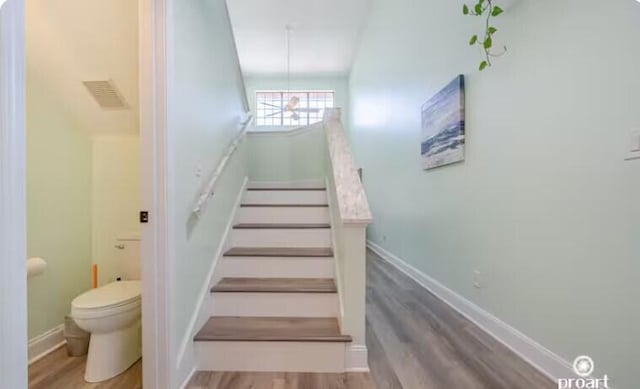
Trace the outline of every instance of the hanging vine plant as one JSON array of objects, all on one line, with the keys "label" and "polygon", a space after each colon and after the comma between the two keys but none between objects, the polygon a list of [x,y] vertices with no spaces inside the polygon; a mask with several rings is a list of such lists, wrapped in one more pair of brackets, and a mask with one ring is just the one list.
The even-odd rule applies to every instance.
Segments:
[{"label": "hanging vine plant", "polygon": [[493,4],[493,0],[477,0],[477,3],[471,6],[465,4],[463,7],[463,14],[472,16],[483,17],[485,18],[485,27],[483,35],[473,35],[468,43],[472,46],[480,45],[484,51],[485,59],[479,64],[479,70],[481,71],[492,65],[492,58],[500,56],[506,53],[507,49],[505,45],[501,52],[496,52],[493,43],[493,36],[498,30],[492,24],[492,20],[500,15],[504,12],[502,8]]}]

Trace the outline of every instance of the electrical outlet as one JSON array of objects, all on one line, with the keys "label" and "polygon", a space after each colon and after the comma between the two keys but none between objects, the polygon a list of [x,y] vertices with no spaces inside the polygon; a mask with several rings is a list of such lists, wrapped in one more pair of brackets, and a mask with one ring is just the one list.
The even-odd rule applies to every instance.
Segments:
[{"label": "electrical outlet", "polygon": [[480,289],[483,287],[482,282],[481,272],[477,270],[476,269],[473,273],[473,286],[478,289]]},{"label": "electrical outlet", "polygon": [[629,143],[629,147],[626,153],[625,160],[636,160],[640,159],[640,130],[632,130],[630,134]]},{"label": "electrical outlet", "polygon": [[631,135],[630,144],[630,151],[634,153],[636,152],[640,152],[640,130],[635,130],[637,131],[632,131]]}]

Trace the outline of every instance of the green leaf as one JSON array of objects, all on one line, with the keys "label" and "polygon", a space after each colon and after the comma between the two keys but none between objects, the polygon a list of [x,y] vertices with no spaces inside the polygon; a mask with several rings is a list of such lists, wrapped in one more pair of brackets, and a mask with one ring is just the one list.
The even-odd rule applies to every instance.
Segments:
[{"label": "green leaf", "polygon": [[463,13],[464,15],[468,15],[469,13],[469,7],[465,4],[463,7]]},{"label": "green leaf", "polygon": [[503,13],[504,11],[498,6],[494,6],[492,12],[491,16],[495,17]]},{"label": "green leaf", "polygon": [[475,9],[475,13],[479,15],[483,13],[482,5],[480,4],[476,4]]},{"label": "green leaf", "polygon": [[490,35],[495,34],[493,33],[497,32],[497,29],[493,27],[489,27],[488,30],[487,30]]},{"label": "green leaf", "polygon": [[484,48],[486,49],[490,49],[492,46],[492,41],[491,37],[487,37],[483,43]]},{"label": "green leaf", "polygon": [[472,45],[476,44],[478,40],[478,36],[477,35],[473,35],[470,40],[469,44]]},{"label": "green leaf", "polygon": [[482,71],[489,65],[487,61],[483,61],[480,63],[479,70]]}]

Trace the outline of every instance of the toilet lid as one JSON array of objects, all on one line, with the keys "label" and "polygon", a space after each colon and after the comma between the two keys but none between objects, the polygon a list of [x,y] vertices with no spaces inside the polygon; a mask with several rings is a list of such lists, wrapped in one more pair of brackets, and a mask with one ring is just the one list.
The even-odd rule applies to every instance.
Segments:
[{"label": "toilet lid", "polygon": [[88,309],[103,308],[126,304],[134,301],[140,299],[141,293],[141,286],[140,281],[121,281],[111,283],[89,291],[75,298],[72,303],[72,308],[83,309]]}]

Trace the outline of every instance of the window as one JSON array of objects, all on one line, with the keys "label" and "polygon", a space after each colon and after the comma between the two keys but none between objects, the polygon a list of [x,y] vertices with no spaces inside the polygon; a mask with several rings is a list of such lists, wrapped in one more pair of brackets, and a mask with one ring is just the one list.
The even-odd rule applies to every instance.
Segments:
[{"label": "window", "polygon": [[325,108],[334,108],[335,91],[260,91],[256,93],[256,126],[304,126],[316,123],[322,121]]}]

